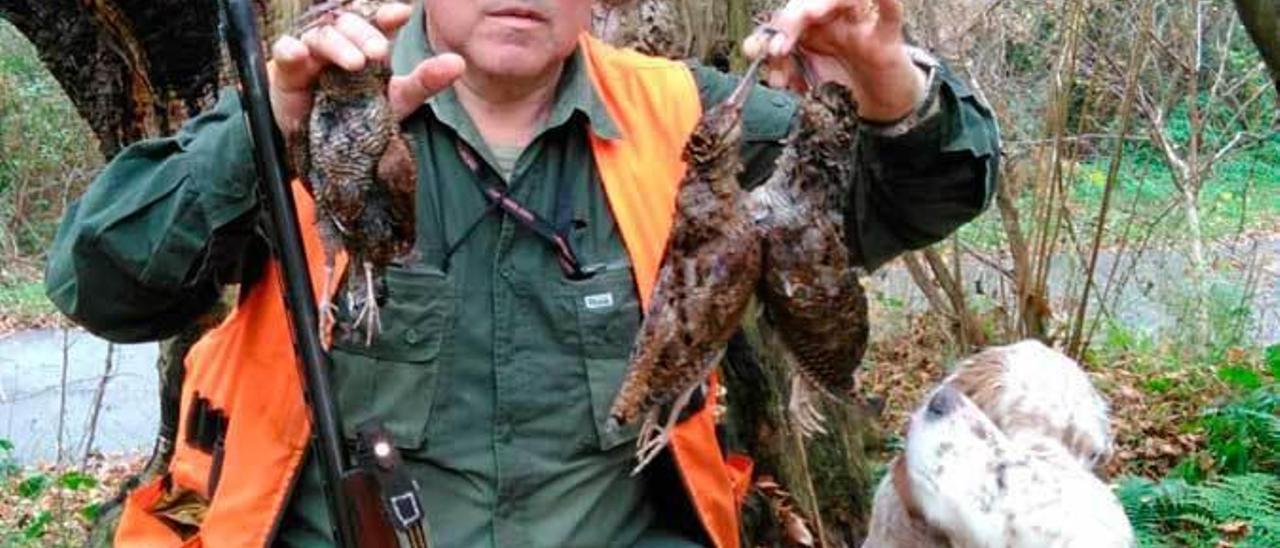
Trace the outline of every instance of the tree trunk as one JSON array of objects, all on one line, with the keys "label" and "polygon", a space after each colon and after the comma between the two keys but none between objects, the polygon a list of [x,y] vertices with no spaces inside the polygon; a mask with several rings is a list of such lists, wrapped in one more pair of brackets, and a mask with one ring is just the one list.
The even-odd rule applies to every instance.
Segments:
[{"label": "tree trunk", "polygon": [[[869,412],[861,406],[851,406],[820,397],[819,409],[826,418],[824,425],[827,432],[806,440],[792,427],[787,415],[792,373],[775,347],[765,342],[766,336],[759,324],[749,319],[742,333],[731,341],[723,369],[727,406],[726,430],[729,448],[748,453],[755,462],[755,479],[771,477],[792,496],[794,510],[805,520],[817,546],[838,547],[860,545],[865,533],[869,515],[870,467],[866,449],[877,432]],[[798,544],[785,523],[778,522],[764,489],[756,488],[744,508],[745,546],[793,546]]]},{"label": "tree trunk", "polygon": [[1271,70],[1273,78],[1277,85],[1277,90],[1280,91],[1280,3],[1275,0],[1235,0],[1236,5],[1240,18],[1260,52],[1264,60]]},{"label": "tree trunk", "polygon": [[1203,232],[1197,193],[1193,188],[1198,188],[1198,182],[1186,181],[1181,192],[1189,232],[1191,259],[1189,270],[1192,277],[1192,285],[1195,328],[1194,338],[1197,348],[1210,342],[1210,322],[1208,310],[1206,279],[1208,270],[1204,247]]}]

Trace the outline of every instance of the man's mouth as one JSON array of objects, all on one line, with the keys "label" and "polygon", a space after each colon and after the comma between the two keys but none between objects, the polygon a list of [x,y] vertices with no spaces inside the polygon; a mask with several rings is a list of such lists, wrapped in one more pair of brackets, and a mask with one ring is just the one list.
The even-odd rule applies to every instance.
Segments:
[{"label": "man's mouth", "polygon": [[518,26],[530,26],[542,24],[548,22],[549,18],[544,14],[536,10],[520,6],[512,6],[510,7],[505,7],[490,11],[485,14],[489,17],[500,20],[502,22]]}]

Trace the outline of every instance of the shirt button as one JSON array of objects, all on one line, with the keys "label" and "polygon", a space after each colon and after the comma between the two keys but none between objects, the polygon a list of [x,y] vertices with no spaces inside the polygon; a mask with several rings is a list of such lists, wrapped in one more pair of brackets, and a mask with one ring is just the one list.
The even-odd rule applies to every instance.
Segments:
[{"label": "shirt button", "polygon": [[780,108],[784,108],[790,105],[790,101],[786,97],[782,96],[775,96],[771,101],[774,106]]},{"label": "shirt button", "polygon": [[405,331],[403,337],[404,341],[409,344],[416,344],[422,340],[422,336],[420,332],[415,328],[410,328]]}]

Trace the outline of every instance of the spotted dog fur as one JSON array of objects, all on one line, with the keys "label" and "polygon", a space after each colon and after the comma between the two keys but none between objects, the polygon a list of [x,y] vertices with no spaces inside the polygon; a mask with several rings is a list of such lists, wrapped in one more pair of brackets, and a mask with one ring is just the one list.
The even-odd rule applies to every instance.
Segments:
[{"label": "spotted dog fur", "polygon": [[[1107,404],[1075,361],[1037,341],[1030,340],[1010,345],[990,348],[958,363],[943,383],[963,393],[1011,440],[1028,446],[1058,442],[1086,469],[1096,468],[1110,457],[1112,450]],[[873,518],[864,547],[903,548],[941,548],[951,546],[944,533],[931,526],[921,517],[919,508],[907,484],[905,461],[898,457],[891,465],[891,470],[878,487],[873,504]]]},{"label": "spotted dog fur", "polygon": [[1035,340],[1028,340],[1011,345],[989,348],[958,364],[943,383],[955,388],[975,403],[1002,432],[1015,439],[1045,437],[1057,440],[1088,469],[1094,469],[1110,458],[1113,449],[1107,404],[1077,362]]},{"label": "spotted dog fur", "polygon": [[927,403],[912,416],[902,468],[911,509],[957,548],[1133,547],[1132,529],[1118,501],[1108,488],[1057,441],[1045,436],[1015,442],[995,425],[972,401],[954,387],[945,384],[933,392]]}]

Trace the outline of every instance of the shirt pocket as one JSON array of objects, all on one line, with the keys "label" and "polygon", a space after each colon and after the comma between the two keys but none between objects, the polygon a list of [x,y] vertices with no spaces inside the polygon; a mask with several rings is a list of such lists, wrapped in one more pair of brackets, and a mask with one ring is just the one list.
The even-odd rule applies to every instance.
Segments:
[{"label": "shirt pocket", "polygon": [[590,394],[594,423],[600,450],[608,450],[636,438],[639,430],[638,424],[629,425],[610,433],[607,428],[610,408],[626,374],[630,352],[641,322],[641,310],[630,267],[605,270],[586,281],[569,282],[568,296],[572,301],[577,323],[583,364]]},{"label": "shirt pocket", "polygon": [[359,427],[369,421],[379,421],[390,433],[397,447],[410,451],[420,450],[424,445],[441,363],[453,328],[457,305],[457,295],[449,278],[439,271],[419,269],[389,268],[386,272],[387,297],[381,309],[382,331],[376,334],[371,345],[365,345],[363,327],[343,337],[336,337],[332,350],[334,388],[342,415],[345,437],[354,440]]}]

